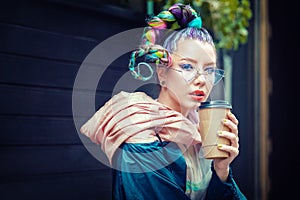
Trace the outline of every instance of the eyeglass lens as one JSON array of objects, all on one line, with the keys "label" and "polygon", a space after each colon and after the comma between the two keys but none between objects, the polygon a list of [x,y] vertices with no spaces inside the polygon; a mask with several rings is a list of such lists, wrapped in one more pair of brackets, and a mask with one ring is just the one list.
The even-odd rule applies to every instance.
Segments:
[{"label": "eyeglass lens", "polygon": [[194,79],[198,76],[200,76],[202,75],[206,80],[215,85],[224,77],[224,71],[219,69],[214,69],[210,71],[206,71],[203,73],[201,73],[196,70],[191,70],[189,71],[183,70],[182,73],[183,78],[188,82],[192,81]]}]

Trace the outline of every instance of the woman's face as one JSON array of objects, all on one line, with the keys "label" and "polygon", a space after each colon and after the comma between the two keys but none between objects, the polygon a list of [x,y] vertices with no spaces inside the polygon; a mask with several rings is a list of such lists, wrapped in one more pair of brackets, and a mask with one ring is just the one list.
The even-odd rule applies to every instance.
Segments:
[{"label": "woman's face", "polygon": [[[198,40],[186,39],[178,42],[177,49],[172,55],[172,66],[164,73],[163,77],[160,77],[160,80],[164,80],[166,84],[162,87],[161,94],[158,101],[161,101],[168,106],[181,113],[185,115],[192,109],[197,109],[201,102],[205,101],[208,97],[214,84],[204,75],[199,75],[210,69],[216,68],[216,55],[214,47],[208,43],[205,43]],[[197,74],[194,70],[198,70]]]}]

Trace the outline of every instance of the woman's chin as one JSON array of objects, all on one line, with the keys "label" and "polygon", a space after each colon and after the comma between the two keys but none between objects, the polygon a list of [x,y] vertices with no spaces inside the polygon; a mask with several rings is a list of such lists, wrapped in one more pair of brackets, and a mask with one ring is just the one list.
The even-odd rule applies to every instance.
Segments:
[{"label": "woman's chin", "polygon": [[188,107],[188,110],[197,110],[201,103],[202,102],[195,102],[191,103]]}]

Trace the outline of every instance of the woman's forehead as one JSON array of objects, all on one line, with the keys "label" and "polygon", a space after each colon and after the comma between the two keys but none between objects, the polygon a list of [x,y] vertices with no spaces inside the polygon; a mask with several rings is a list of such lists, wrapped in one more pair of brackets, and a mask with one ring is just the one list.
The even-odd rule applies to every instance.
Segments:
[{"label": "woman's forehead", "polygon": [[203,60],[205,57],[205,59],[214,60],[216,59],[216,55],[214,47],[210,44],[206,42],[201,41],[196,39],[186,39],[182,40],[179,40],[177,45],[177,49],[175,50],[175,54],[176,53],[183,57],[186,57],[194,59],[199,59]]}]

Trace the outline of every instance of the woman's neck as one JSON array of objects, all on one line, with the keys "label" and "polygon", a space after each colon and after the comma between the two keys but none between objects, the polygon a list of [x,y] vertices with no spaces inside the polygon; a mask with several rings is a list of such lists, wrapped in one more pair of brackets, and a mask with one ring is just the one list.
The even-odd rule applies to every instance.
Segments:
[{"label": "woman's neck", "polygon": [[179,101],[172,96],[165,92],[160,92],[159,96],[158,97],[157,101],[164,105],[165,105],[170,108],[180,113],[184,116],[187,117],[189,110],[184,108],[180,105]]}]

